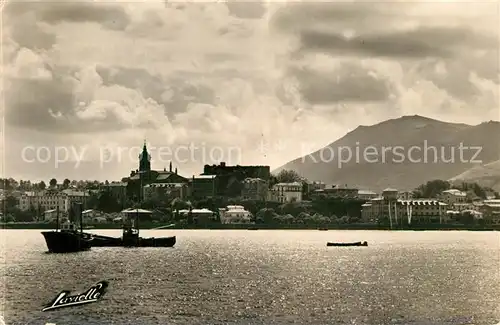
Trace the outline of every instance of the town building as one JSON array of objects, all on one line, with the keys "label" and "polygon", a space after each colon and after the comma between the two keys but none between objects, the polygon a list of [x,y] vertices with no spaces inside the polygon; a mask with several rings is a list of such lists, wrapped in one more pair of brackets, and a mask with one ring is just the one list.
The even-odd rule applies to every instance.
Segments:
[{"label": "town building", "polygon": [[271,190],[270,195],[271,201],[283,203],[294,202],[298,202],[302,201],[302,183],[298,182],[293,182],[289,183],[279,183],[274,185]]},{"label": "town building", "polygon": [[182,200],[186,200],[189,195],[189,187],[188,183],[153,183],[143,186],[143,196],[144,200],[149,200],[153,199],[160,200],[165,200],[169,202],[174,199],[178,198]]},{"label": "town building", "polygon": [[375,192],[367,190],[358,190],[357,197],[362,200],[369,200],[374,199],[380,196]]},{"label": "town building", "polygon": [[500,199],[488,199],[490,200],[485,200],[480,204],[478,204],[478,211],[482,214],[485,221],[494,225],[500,225]]},{"label": "town building", "polygon": [[146,143],[144,143],[143,149],[139,157],[139,169],[131,172],[129,177],[122,179],[123,182],[127,183],[126,192],[127,198],[139,201],[143,200],[144,190],[143,191],[144,186],[155,183],[160,184],[188,184],[189,180],[186,178],[179,175],[176,167],[173,171],[172,162],[169,163],[169,171],[165,168],[161,171],[151,169],[151,155],[148,153]]},{"label": "town building", "polygon": [[234,166],[228,166],[225,162],[221,162],[220,165],[205,165],[202,175],[215,175],[216,177],[215,192],[217,196],[234,197],[242,197],[243,183],[246,178],[258,178],[268,182],[270,178],[270,166],[242,166],[238,165]]},{"label": "town building", "polygon": [[27,192],[23,193],[19,199],[19,206],[20,210],[24,211],[33,210],[41,212],[48,210],[54,210],[59,209],[60,212],[68,212],[70,205],[70,197],[65,193],[55,190],[44,190],[37,192]]},{"label": "town building", "polygon": [[347,184],[343,185],[339,185],[333,184],[335,185],[330,185],[326,186],[322,189],[318,189],[313,191],[310,195],[311,195],[311,197],[323,196],[332,197],[345,198],[347,197],[354,198],[358,196],[358,189],[349,187]]},{"label": "town building", "polygon": [[413,192],[409,191],[401,191],[403,192],[398,192],[398,199],[403,200],[411,200],[413,197]]},{"label": "town building", "polygon": [[460,204],[467,203],[467,194],[464,192],[457,189],[449,189],[451,190],[446,190],[444,191],[438,196],[439,200],[449,205],[450,206],[452,206],[456,204]]},{"label": "town building", "polygon": [[59,213],[60,222],[62,218],[61,212],[56,209],[51,209],[43,212],[43,220],[47,222],[49,221],[53,221],[57,220],[57,214]]},{"label": "town building", "polygon": [[113,197],[118,201],[121,202],[125,202],[125,201],[127,197],[127,183],[125,182],[111,182],[111,183],[103,185],[102,188],[103,190],[108,191],[111,195]]},{"label": "town building", "polygon": [[232,205],[225,208],[219,209],[221,224],[247,224],[252,223],[252,214],[248,211],[242,206],[236,205]]},{"label": "town building", "polygon": [[212,211],[208,209],[204,208],[200,208],[202,209],[194,209],[186,210],[188,209],[180,210],[179,213],[181,215],[188,220],[188,223],[191,223],[199,225],[206,225],[211,223],[215,221],[215,216],[216,214]]},{"label": "town building", "polygon": [[446,212],[447,204],[434,199],[413,199],[407,200],[399,199],[399,192],[395,189],[387,188],[382,193],[382,197],[373,199],[363,205],[361,214],[363,220],[372,222],[383,219],[388,219],[389,223],[394,226],[405,224],[424,223],[444,223],[449,222],[449,217]]},{"label": "town building", "polygon": [[326,188],[326,184],[324,182],[318,181],[314,181],[310,182],[307,182],[306,185],[306,192],[309,193],[313,192],[317,190],[323,190]]},{"label": "town building", "polygon": [[200,175],[196,176],[193,176],[190,182],[190,195],[192,198],[199,199],[215,197],[217,196],[217,191],[216,191],[219,179],[216,175]]},{"label": "town building", "polygon": [[243,185],[241,195],[242,199],[251,200],[255,200],[264,201],[268,199],[269,185],[268,181],[260,178],[247,178],[243,180]]},{"label": "town building", "polygon": [[100,211],[95,210],[91,209],[86,210],[82,211],[82,218],[85,224],[86,223],[94,223],[92,224],[99,223],[106,223],[107,221],[106,217],[103,215],[105,214]]}]

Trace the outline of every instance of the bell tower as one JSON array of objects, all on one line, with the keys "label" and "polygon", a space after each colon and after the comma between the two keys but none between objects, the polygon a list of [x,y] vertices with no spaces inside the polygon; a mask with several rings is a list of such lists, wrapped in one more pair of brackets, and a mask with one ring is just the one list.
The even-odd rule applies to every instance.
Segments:
[{"label": "bell tower", "polygon": [[142,172],[149,172],[151,169],[151,162],[150,164],[151,157],[147,150],[146,144],[146,140],[145,139],[142,152],[139,156],[139,171]]}]

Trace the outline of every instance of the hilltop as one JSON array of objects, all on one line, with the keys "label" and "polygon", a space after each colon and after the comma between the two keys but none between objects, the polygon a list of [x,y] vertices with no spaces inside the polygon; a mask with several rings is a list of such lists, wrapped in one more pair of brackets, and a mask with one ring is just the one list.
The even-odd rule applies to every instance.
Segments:
[{"label": "hilltop", "polygon": [[[381,190],[387,187],[393,187],[403,190],[410,190],[426,181],[436,179],[456,179],[460,176],[464,179],[469,179],[478,173],[480,166],[488,166],[489,173],[496,169],[496,175],[500,175],[499,164],[487,165],[500,159],[500,147],[497,142],[500,137],[500,123],[492,121],[474,125],[441,121],[417,115],[388,120],[371,126],[361,126],[321,149],[306,156],[297,158],[272,172],[278,172],[283,169],[293,169],[308,180],[320,180],[326,183],[345,184],[365,189]],[[339,150],[343,147],[350,148],[352,159],[339,162],[339,153],[343,152],[343,158],[348,158],[347,149]],[[463,159],[460,158],[460,145],[464,147],[478,147],[482,149],[463,149]],[[437,157],[430,147],[436,146]],[[408,154],[412,147],[421,149],[413,149],[413,154]],[[330,159],[330,152],[334,152],[334,158]],[[364,151],[372,154],[363,155]],[[370,146],[375,147],[365,151]],[[427,147],[427,154],[423,154]]]}]

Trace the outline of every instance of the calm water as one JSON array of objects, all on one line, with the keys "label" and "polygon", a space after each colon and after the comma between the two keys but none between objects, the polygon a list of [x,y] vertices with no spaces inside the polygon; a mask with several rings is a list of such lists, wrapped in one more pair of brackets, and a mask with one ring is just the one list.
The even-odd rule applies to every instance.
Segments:
[{"label": "calm water", "polygon": [[[144,236],[159,236],[178,235],[176,248],[125,249],[121,248],[94,248],[90,251],[73,254],[45,254],[46,246],[39,230],[0,230],[2,245],[0,252],[1,281],[0,292],[3,296],[5,324],[44,324],[49,321],[58,325],[105,324],[370,324],[478,324],[493,325],[500,322],[500,236],[498,232],[392,232],[370,231],[253,231],[177,230],[143,231]],[[102,300],[84,306],[41,312],[42,307],[53,299],[61,290],[84,291],[99,280],[109,280],[109,290]],[[326,248],[326,241],[369,241],[370,247]],[[109,230],[95,233],[119,235],[119,231]]]}]

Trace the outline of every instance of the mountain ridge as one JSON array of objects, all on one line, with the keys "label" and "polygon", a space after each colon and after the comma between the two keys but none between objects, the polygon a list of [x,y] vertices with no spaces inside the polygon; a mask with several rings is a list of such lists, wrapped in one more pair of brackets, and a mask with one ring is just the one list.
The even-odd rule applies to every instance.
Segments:
[{"label": "mountain ridge", "polygon": [[[292,169],[311,181],[316,180],[337,184],[347,184],[365,189],[378,190],[388,187],[395,187],[401,190],[410,190],[429,180],[436,179],[452,179],[472,168],[490,163],[500,159],[500,147],[495,140],[500,138],[500,122],[496,121],[483,122],[476,125],[471,125],[463,123],[450,123],[419,115],[408,115],[367,126],[361,125],[323,148],[293,160],[274,170],[273,173],[286,169]],[[404,161],[396,161],[395,147],[401,147],[409,152],[412,147],[420,148],[420,152],[424,152],[431,155],[433,159],[423,160],[416,162],[408,155]],[[355,152],[365,153],[370,146],[384,150],[392,148],[390,152],[383,152],[382,159],[374,163],[362,157]],[[463,154],[465,159],[456,161],[461,147],[482,147],[481,151],[476,158],[472,149]],[[342,152],[349,156],[348,151],[356,157],[355,161],[343,159]],[[381,158],[381,153],[377,152],[373,157]],[[335,157],[326,157],[326,153],[333,153]],[[435,145],[436,151],[428,148]],[[481,162],[473,162],[472,157]]]}]

